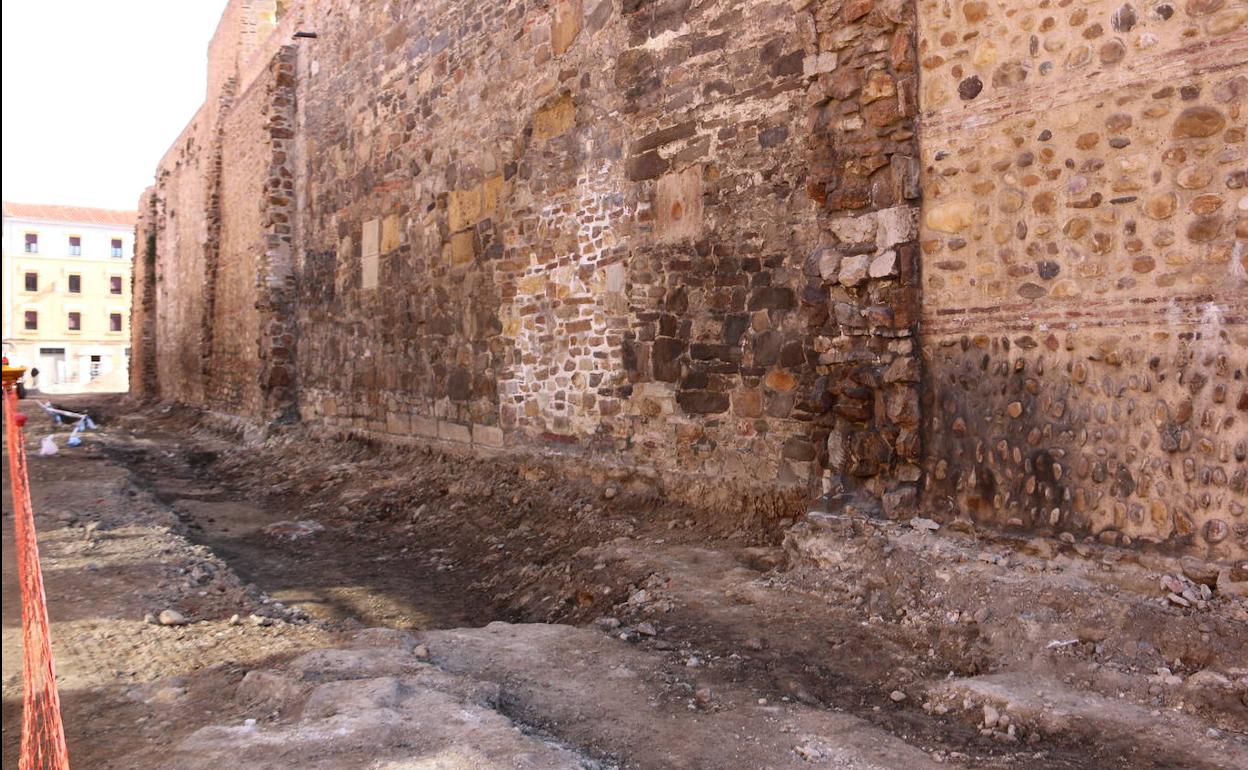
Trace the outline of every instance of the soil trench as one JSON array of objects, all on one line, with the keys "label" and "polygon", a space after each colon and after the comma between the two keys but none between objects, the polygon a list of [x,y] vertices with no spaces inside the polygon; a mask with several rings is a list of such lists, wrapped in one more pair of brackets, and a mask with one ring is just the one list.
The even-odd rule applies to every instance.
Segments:
[{"label": "soil trench", "polygon": [[[240,581],[237,607],[208,590],[181,594],[176,609],[198,623],[272,631],[272,626],[317,629],[326,644],[369,626],[410,632],[428,646],[433,664],[502,688],[490,701],[503,715],[530,732],[604,767],[763,767],[784,756],[805,762],[835,759],[826,745],[785,736],[773,757],[775,707],[853,718],[837,728],[848,745],[897,740],[881,767],[924,761],[969,767],[1074,768],[1234,767],[1244,748],[1245,715],[1234,660],[1246,641],[1243,607],[1227,602],[1192,623],[1162,615],[1148,596],[1080,602],[1088,583],[1073,565],[1060,575],[1016,561],[1013,576],[977,553],[1023,551],[1017,544],[952,541],[938,546],[861,521],[836,524],[839,566],[817,565],[781,543],[787,522],[758,521],[729,528],[714,516],[669,504],[641,478],[569,478],[542,462],[462,457],[433,447],[398,449],[292,433],[255,443],[230,434],[198,413],[173,407],[125,416],[115,401],[91,402],[103,426],[85,448],[125,472],[117,497],[150,499],[176,516],[174,530],[215,555]],[[1099,698],[1127,698],[1139,708],[1089,730],[1042,720],[986,723],[991,694],[941,683],[977,682],[985,675],[1021,669],[1033,672],[1028,680],[1083,693],[1070,709],[1096,711]],[[659,718],[704,725],[702,747],[686,728],[665,731],[668,741],[687,740],[684,753],[639,738],[647,723],[602,705],[606,693],[578,703],[576,693],[546,695],[550,678],[574,680],[576,673],[541,659],[541,649],[633,672],[653,688],[634,695]],[[1230,685],[1218,696],[1156,689],[1151,663],[1170,664],[1171,676],[1217,670]],[[600,650],[570,630],[497,647],[506,635],[472,632],[498,622],[582,627],[611,641]],[[1014,604],[1027,601],[1023,575],[1072,594],[1045,612]],[[186,687],[195,698],[199,680],[233,688],[254,664],[194,674]],[[1022,624],[1043,637],[1066,623],[1081,630],[1073,642],[1051,650],[1019,635]],[[720,756],[716,744],[743,732],[760,747]],[[231,711],[224,695],[201,719],[187,719],[180,736]],[[1159,630],[1131,650],[1123,641],[1140,618]],[[288,726],[299,710],[277,707],[259,720]],[[1139,575],[1127,568],[1111,590],[1118,594]],[[1141,740],[1139,730],[1168,735],[1174,742]],[[1203,733],[1194,747],[1179,739],[1186,730]],[[290,653],[275,653],[270,660],[280,668]],[[1086,634],[1095,622],[1119,627]],[[933,594],[937,572],[949,588]],[[6,713],[6,755],[13,733]],[[1017,682],[1006,700],[1024,697]]]}]

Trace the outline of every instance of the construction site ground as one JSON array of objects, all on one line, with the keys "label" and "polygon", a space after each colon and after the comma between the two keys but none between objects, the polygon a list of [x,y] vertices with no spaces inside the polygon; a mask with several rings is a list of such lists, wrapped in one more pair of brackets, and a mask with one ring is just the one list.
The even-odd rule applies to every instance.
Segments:
[{"label": "construction site ground", "polygon": [[[100,426],[75,448],[60,428],[58,455],[37,456],[51,423],[28,402],[27,449],[70,761],[78,768],[706,768],[1248,768],[1248,577],[1244,568],[1086,542],[983,535],[924,519],[885,521],[838,510],[793,520],[730,517],[673,504],[648,474],[508,455],[475,458],[448,446],[391,446],[290,427],[260,437],[213,416],[169,404],[136,409],[118,395],[58,397],[58,406],[91,412]],[[21,717],[20,622],[6,458],[3,587],[3,761],[16,767]]]}]

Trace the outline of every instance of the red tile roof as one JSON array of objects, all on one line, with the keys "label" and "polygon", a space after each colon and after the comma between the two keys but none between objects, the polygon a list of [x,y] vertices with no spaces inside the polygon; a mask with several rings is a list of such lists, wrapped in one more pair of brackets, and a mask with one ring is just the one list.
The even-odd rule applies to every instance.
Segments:
[{"label": "red tile roof", "polygon": [[16,203],[3,201],[3,216],[40,220],[86,224],[111,225],[130,228],[134,226],[137,212],[72,206]]}]

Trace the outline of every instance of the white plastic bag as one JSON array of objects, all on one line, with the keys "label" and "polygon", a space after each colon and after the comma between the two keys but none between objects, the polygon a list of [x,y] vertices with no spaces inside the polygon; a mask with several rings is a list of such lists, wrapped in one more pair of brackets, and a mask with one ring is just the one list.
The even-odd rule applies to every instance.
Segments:
[{"label": "white plastic bag", "polygon": [[53,435],[47,435],[42,440],[39,454],[42,456],[47,456],[56,455],[59,451]]}]

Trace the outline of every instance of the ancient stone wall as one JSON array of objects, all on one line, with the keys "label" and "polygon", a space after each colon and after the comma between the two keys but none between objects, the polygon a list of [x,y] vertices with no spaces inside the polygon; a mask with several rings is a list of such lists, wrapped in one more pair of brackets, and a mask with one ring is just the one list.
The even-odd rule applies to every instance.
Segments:
[{"label": "ancient stone wall", "polygon": [[[289,52],[249,85],[230,108],[222,127],[220,199],[232,203],[222,206],[218,251],[206,282],[207,295],[212,298],[209,313],[211,334],[206,356],[212,371],[205,373],[207,404],[213,408],[265,420],[277,417],[289,395],[278,392],[291,384],[288,349],[294,345],[290,330],[284,328],[288,309],[285,294],[289,292],[292,271],[290,255],[291,224],[289,210],[293,203],[293,177],[288,168],[289,146],[293,133],[293,60]],[[236,328],[247,333],[229,333]]]},{"label": "ancient stone wall", "polygon": [[945,518],[967,512],[984,525],[1173,541],[1224,555],[1243,548],[1245,394],[1244,346],[1244,15],[1237,3],[977,2],[958,0],[438,0],[379,3],[315,0],[276,4],[232,1],[210,49],[208,102],[162,163],[145,227],[156,233],[153,355],[161,395],[267,422],[291,416],[343,432],[567,456],[643,470],[690,499],[742,513],[796,514],[817,497],[906,517],[924,505]]},{"label": "ancient stone wall", "polygon": [[156,202],[153,191],[149,189],[140,198],[135,232],[131,292],[132,302],[130,331],[131,339],[131,354],[129,358],[130,393],[141,400],[147,400],[159,397],[159,381],[156,359],[156,234],[151,227],[156,220],[155,208]]},{"label": "ancient stone wall", "polygon": [[205,267],[204,254],[208,239],[209,223],[216,213],[207,207],[208,197],[207,170],[213,154],[213,138],[204,121],[206,110],[201,109],[168,152],[158,168],[151,210],[140,211],[140,227],[155,235],[156,248],[155,283],[156,370],[161,396],[196,404],[203,404],[201,332],[204,318],[203,281]]},{"label": "ancient stone wall", "polygon": [[[258,376],[259,364],[257,292],[256,274],[258,257],[263,250],[261,220],[269,150],[264,131],[266,83],[262,80],[252,84],[236,100],[224,121],[222,135],[220,194],[222,200],[248,204],[222,206],[217,257],[209,270],[211,307],[208,311],[211,333],[206,358],[212,370],[206,378],[206,401],[210,406],[250,416],[260,417],[262,396]],[[229,329],[236,326],[248,330],[249,334],[230,334]]]},{"label": "ancient stone wall", "polygon": [[1167,541],[1219,558],[1243,552],[1248,538],[1248,210],[1245,131],[1248,120],[1248,6],[1220,0],[1049,2],[919,1],[925,215],[923,223],[923,342],[927,380],[927,499],[951,516],[963,512],[985,525],[1099,536],[1105,542]]},{"label": "ancient stone wall", "polygon": [[922,450],[918,385],[921,370],[916,338],[919,315],[918,229],[919,165],[915,118],[918,108],[914,5],[910,2],[824,2],[811,5],[816,45],[808,51],[805,73],[815,75],[806,99],[812,110],[812,172],[807,186],[819,203],[819,247],[806,262],[803,304],[809,307],[809,336],[804,340],[817,380],[804,409],[818,420],[817,437],[826,437],[827,454],[821,458],[827,471],[827,491],[850,493],[830,497],[832,506],[855,498],[859,487],[868,492],[867,501],[882,500],[887,515],[911,515],[916,503]]},{"label": "ancient stone wall", "polygon": [[[710,485],[792,489],[805,500],[829,463],[828,438],[834,427],[837,484],[892,475],[898,428],[875,393],[917,314],[892,314],[902,261],[892,246],[912,241],[917,184],[889,163],[900,147],[915,170],[912,17],[824,1],[795,11],[788,2],[600,2],[527,5],[514,2],[397,4],[389,14],[325,13],[315,43],[304,48],[309,221],[300,298],[299,399],[303,418],[370,432],[431,436],[496,446],[506,443],[600,453],[713,480]],[[917,399],[890,407],[911,432],[910,460],[917,459]],[[856,366],[863,381],[843,387],[839,377]],[[855,195],[828,194],[843,183],[857,185]],[[860,117],[858,95],[865,87],[869,106]],[[838,55],[845,75],[831,83]]]}]

